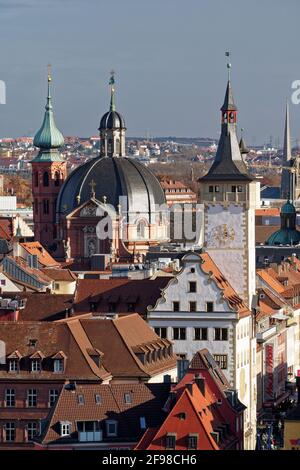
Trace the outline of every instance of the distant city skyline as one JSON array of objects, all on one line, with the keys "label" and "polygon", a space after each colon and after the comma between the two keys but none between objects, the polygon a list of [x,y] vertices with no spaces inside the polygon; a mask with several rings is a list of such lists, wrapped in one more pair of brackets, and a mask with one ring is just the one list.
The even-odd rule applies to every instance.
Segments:
[{"label": "distant city skyline", "polygon": [[128,136],[220,137],[220,108],[224,96],[227,76],[225,50],[231,51],[233,92],[238,109],[238,128],[244,127],[245,140],[253,145],[270,141],[283,143],[284,115],[286,98],[290,101],[292,141],[294,146],[300,132],[300,105],[291,104],[292,81],[300,79],[297,51],[299,2],[274,0],[243,2],[236,0],[221,1],[217,0],[171,0],[144,2],[137,0],[116,0],[112,3],[95,0],[0,0],[0,79],[6,83],[6,104],[0,105],[0,138],[33,135],[41,125],[46,97],[47,63],[52,63],[53,83],[52,95],[57,125],[64,135],[96,136],[100,119],[109,106],[109,76],[111,68],[116,71],[116,108],[125,116]]}]

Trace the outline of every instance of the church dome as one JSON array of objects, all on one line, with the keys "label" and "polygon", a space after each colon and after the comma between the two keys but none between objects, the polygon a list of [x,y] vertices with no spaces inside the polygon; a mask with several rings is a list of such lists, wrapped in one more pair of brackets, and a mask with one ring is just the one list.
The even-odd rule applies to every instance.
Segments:
[{"label": "church dome", "polygon": [[294,205],[288,200],[282,207],[280,212],[281,222],[281,229],[276,231],[270,236],[266,242],[266,244],[270,246],[287,245],[298,245],[300,242],[300,232],[296,228],[296,209]]},{"label": "church dome", "polygon": [[272,234],[268,239],[267,241],[267,245],[271,246],[286,245],[296,245],[300,243],[300,232],[295,229],[280,229]]},{"label": "church dome", "polygon": [[68,176],[61,189],[57,203],[57,212],[66,215],[74,209],[91,198],[92,187],[95,194],[95,198],[112,205],[117,210],[120,196],[126,196],[128,207],[126,212],[133,213],[147,214],[151,218],[151,213],[155,213],[155,205],[166,204],[164,193],[159,182],[152,172],[145,166],[137,161],[127,157],[97,157],[90,160],[76,169]]},{"label": "church dome", "polygon": [[281,214],[295,214],[296,212],[295,206],[288,200],[282,207],[281,210]]},{"label": "church dome", "polygon": [[116,111],[111,110],[107,112],[106,112],[101,119],[99,129],[97,130],[108,129],[126,129],[125,122],[124,118],[123,117],[120,113]]}]

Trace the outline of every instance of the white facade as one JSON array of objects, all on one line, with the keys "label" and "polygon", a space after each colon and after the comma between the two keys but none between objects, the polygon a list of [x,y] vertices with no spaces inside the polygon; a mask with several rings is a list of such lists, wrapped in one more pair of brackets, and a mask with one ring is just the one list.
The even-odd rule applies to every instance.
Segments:
[{"label": "white facade", "polygon": [[[247,408],[245,415],[245,432],[250,436],[245,438],[245,448],[251,449],[255,447],[256,395],[256,372],[255,368],[256,346],[256,341],[252,334],[252,316],[250,315],[240,318],[237,310],[232,308],[224,296],[224,290],[218,286],[210,273],[205,272],[201,266],[202,260],[200,255],[193,253],[188,253],[183,259],[184,266],[180,273],[173,278],[162,292],[162,296],[153,307],[148,308],[148,323],[159,333],[174,342],[174,352],[184,359],[191,360],[196,352],[203,348],[207,348],[221,367],[233,388],[237,389],[239,398]],[[191,292],[191,283],[196,283],[196,292]],[[196,310],[191,312],[191,307]],[[191,301],[197,303],[191,305]]]}]

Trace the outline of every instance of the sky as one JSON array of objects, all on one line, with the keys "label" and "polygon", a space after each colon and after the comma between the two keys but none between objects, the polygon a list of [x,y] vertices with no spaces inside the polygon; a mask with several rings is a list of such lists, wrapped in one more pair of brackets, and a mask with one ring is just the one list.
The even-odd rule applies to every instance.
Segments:
[{"label": "sky", "polygon": [[292,82],[300,79],[300,63],[299,28],[300,0],[32,0],[0,0],[0,79],[6,83],[6,104],[0,104],[0,137],[12,137],[34,134],[41,124],[45,105],[47,64],[52,63],[53,84],[52,92],[56,123],[64,135],[96,136],[100,119],[109,106],[109,74],[111,69],[115,69],[117,109],[125,116],[128,136],[155,136],[218,137],[220,129],[220,108],[224,97],[227,75],[225,51],[231,51],[231,76],[235,99],[239,110],[237,126],[244,128],[245,140],[253,145],[268,142],[273,135],[273,143],[283,139],[285,99],[290,101],[292,140],[300,138],[300,105],[291,104]]}]

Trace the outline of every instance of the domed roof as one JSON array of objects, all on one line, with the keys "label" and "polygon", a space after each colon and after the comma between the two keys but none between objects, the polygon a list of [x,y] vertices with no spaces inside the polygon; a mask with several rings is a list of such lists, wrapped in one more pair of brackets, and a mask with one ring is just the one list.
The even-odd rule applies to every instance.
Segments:
[{"label": "domed roof", "polygon": [[99,129],[97,130],[108,129],[126,129],[125,125],[125,121],[123,117],[119,112],[113,110],[109,110],[111,111],[106,112],[101,119]]},{"label": "domed roof", "polygon": [[62,187],[58,198],[57,207],[57,212],[66,215],[80,205],[87,201],[91,198],[91,184],[95,183],[94,190],[96,199],[100,201],[105,197],[107,203],[112,205],[117,209],[120,196],[127,196],[128,212],[136,212],[150,214],[154,211],[154,206],[157,205],[165,204],[165,196],[158,180],[147,167],[135,160],[127,157],[97,157],[76,168],[68,177]]},{"label": "domed roof", "polygon": [[294,205],[288,200],[282,207],[281,210],[281,214],[292,214],[296,213],[296,210]]},{"label": "domed roof", "polygon": [[46,103],[44,119],[41,127],[36,134],[33,142],[34,146],[47,150],[54,149],[58,148],[64,145],[64,138],[62,134],[56,126],[54,118],[53,109],[51,99],[50,88],[51,78],[52,77],[48,76],[48,88],[47,103]]},{"label": "domed roof", "polygon": [[266,243],[266,244],[270,246],[279,245],[296,245],[300,243],[300,232],[295,229],[280,229],[272,234],[268,239]]}]

